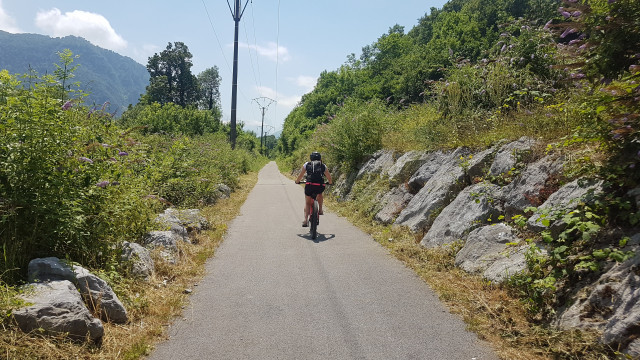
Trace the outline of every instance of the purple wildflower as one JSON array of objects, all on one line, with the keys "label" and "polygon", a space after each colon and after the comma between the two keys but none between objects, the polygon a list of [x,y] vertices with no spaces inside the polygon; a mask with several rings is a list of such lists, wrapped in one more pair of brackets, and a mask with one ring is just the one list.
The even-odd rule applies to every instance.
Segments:
[{"label": "purple wildflower", "polygon": [[629,71],[634,74],[640,72],[640,65],[630,65],[629,67]]},{"label": "purple wildflower", "polygon": [[581,40],[577,39],[573,39],[575,40],[571,40],[568,44],[569,45],[574,45],[581,42]]},{"label": "purple wildflower", "polygon": [[615,0],[608,0],[608,3],[611,4],[615,3],[617,1]]},{"label": "purple wildflower", "polygon": [[72,106],[72,104],[71,100],[68,101],[64,103],[66,104],[63,104],[61,108],[65,111],[69,110]]},{"label": "purple wildflower", "polygon": [[565,19],[569,19],[567,18],[571,17],[571,13],[570,13],[566,11],[562,11],[561,14],[561,15],[565,17]]},{"label": "purple wildflower", "polygon": [[582,12],[580,11],[575,11],[571,14],[573,17],[577,17],[576,18],[582,15]]},{"label": "purple wildflower", "polygon": [[507,44],[503,45],[500,51],[503,52],[507,49],[507,45],[505,45]]},{"label": "purple wildflower", "polygon": [[544,28],[545,30],[549,29],[552,24],[553,20],[549,20],[545,25]]},{"label": "purple wildflower", "polygon": [[111,146],[111,145],[104,143],[102,145],[103,148],[110,148]]},{"label": "purple wildflower", "polygon": [[503,37],[507,37],[511,34],[504,32],[506,33],[501,33],[500,36]]},{"label": "purple wildflower", "polygon": [[86,162],[92,164],[93,164],[93,160],[90,159],[86,157],[79,157],[79,159],[78,160],[82,162]]},{"label": "purple wildflower", "polygon": [[112,186],[116,186],[121,184],[117,181],[115,181],[111,183]]},{"label": "purple wildflower", "polygon": [[94,185],[101,188],[105,188],[111,183],[108,181],[102,181]]},{"label": "purple wildflower", "polygon": [[118,155],[121,156],[125,156],[129,155],[127,152],[123,151],[119,151]]},{"label": "purple wildflower", "polygon": [[578,1],[576,0],[566,0],[567,2],[571,3],[575,3]]}]

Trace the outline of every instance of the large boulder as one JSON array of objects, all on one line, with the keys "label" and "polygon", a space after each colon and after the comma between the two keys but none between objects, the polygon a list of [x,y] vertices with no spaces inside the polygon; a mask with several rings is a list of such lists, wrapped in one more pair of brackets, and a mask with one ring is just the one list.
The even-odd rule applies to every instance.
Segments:
[{"label": "large boulder", "polygon": [[559,174],[563,167],[563,163],[562,159],[556,159],[551,156],[546,156],[533,163],[529,164],[522,173],[513,181],[509,184],[503,187],[498,197],[504,202],[504,209],[506,218],[510,220],[513,216],[524,214],[524,210],[528,207],[536,205],[531,200],[539,197],[540,191],[545,187],[546,183],[550,176]]},{"label": "large boulder", "polygon": [[525,137],[523,137],[518,140],[506,144],[501,147],[496,154],[493,162],[489,170],[489,174],[493,176],[499,176],[507,173],[515,167],[520,157],[523,153],[530,152],[532,148],[535,144],[535,140]]},{"label": "large boulder", "polygon": [[[451,202],[466,185],[466,176],[464,168],[460,166],[460,156],[468,156],[468,150],[460,148],[444,157],[438,157],[441,162],[434,173],[398,216],[394,223],[395,225],[406,226],[413,232],[418,232],[430,225],[435,219],[435,215]],[[428,165],[435,165],[434,161],[430,161]]]},{"label": "large boulder", "polygon": [[[578,207],[579,204],[583,202],[588,204],[593,202],[603,191],[603,180],[577,179],[563,186],[555,192],[539,207],[537,212],[529,218],[528,225],[531,230],[538,232],[551,228],[552,232],[556,234],[562,231],[566,224],[559,217]],[[543,222],[545,219],[549,221],[549,226],[546,226]]]},{"label": "large boulder", "polygon": [[150,251],[146,248],[136,243],[130,242],[124,242],[122,245],[122,251],[121,260],[124,262],[129,264],[129,268],[130,274],[137,278],[141,278],[147,281],[155,274],[155,266],[153,260],[150,255]]},{"label": "large boulder", "polygon": [[208,221],[204,217],[200,215],[200,210],[196,209],[190,209],[180,210],[173,208],[168,208],[156,218],[156,222],[167,227],[172,231],[186,239],[187,237],[187,233],[194,231],[199,231],[207,229],[209,225]]},{"label": "large boulder", "polygon": [[513,275],[526,269],[526,262],[524,256],[527,247],[516,246],[520,241],[516,235],[514,230],[508,225],[503,223],[492,225],[484,226],[471,231],[468,235],[464,247],[456,254],[455,265],[470,273],[480,273],[486,278],[493,281],[499,282],[503,281]]},{"label": "large boulder", "polygon": [[356,180],[360,179],[364,176],[368,174],[385,174],[387,170],[391,168],[394,164],[397,158],[398,154],[391,150],[380,150],[375,153],[372,156],[360,169],[356,176]]},{"label": "large boulder", "polygon": [[48,257],[46,258],[37,258],[30,261],[28,265],[28,278],[29,282],[41,282],[63,280],[67,280],[75,283],[75,275],[71,267],[66,264],[56,257]]},{"label": "large boulder", "polygon": [[601,342],[623,349],[628,353],[635,352],[634,356],[639,356],[637,340],[640,321],[640,253],[636,253],[634,257],[622,263],[617,264],[604,274],[593,284],[580,291],[574,300],[573,304],[560,314],[556,323],[560,328],[587,328],[596,329],[602,332]]},{"label": "large boulder", "polygon": [[143,242],[148,249],[158,249],[161,257],[170,264],[177,264],[178,247],[178,243],[184,240],[181,236],[171,231],[152,231],[144,235]]},{"label": "large boulder", "polygon": [[410,193],[406,185],[403,184],[386,193],[382,199],[382,209],[376,213],[373,219],[383,224],[391,224],[395,218],[406,206],[413,197],[413,194]]},{"label": "large boulder", "polygon": [[443,164],[450,162],[459,155],[457,154],[453,155],[439,151],[438,151],[427,154],[426,157],[425,162],[418,168],[410,178],[408,182],[409,190],[414,194],[420,191],[429,180],[436,174]]},{"label": "large boulder", "polygon": [[73,269],[75,273],[77,281],[77,286],[80,292],[89,308],[100,315],[104,321],[116,323],[126,323],[128,319],[126,310],[122,303],[107,282],[91,273],[86,269],[80,266],[74,265]]},{"label": "large boulder", "polygon": [[429,154],[422,151],[409,151],[398,158],[398,159],[386,172],[389,179],[389,184],[392,188],[398,186],[408,180],[429,158]]},{"label": "large boulder", "polygon": [[464,189],[450,204],[445,207],[435,220],[430,228],[421,241],[422,246],[430,248],[452,243],[465,237],[472,230],[480,226],[487,224],[489,219],[496,222],[500,212],[496,206],[495,195],[499,188],[498,186],[488,183],[478,183]]},{"label": "large boulder", "polygon": [[72,339],[81,341],[88,339],[99,344],[105,331],[99,319],[94,318],[83,302],[82,298],[72,283],[66,280],[42,283],[35,283],[27,285],[21,297],[29,305],[13,311],[12,315],[23,332],[30,332],[41,328],[48,334],[54,335],[67,334]]}]

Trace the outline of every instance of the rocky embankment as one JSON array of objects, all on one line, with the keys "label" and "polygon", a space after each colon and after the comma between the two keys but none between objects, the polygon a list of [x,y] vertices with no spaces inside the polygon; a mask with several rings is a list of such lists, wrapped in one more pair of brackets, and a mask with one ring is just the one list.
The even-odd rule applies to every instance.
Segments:
[{"label": "rocky embankment", "polygon": [[[566,214],[580,206],[592,203],[608,190],[600,179],[592,178],[567,179],[562,175],[567,162],[561,155],[547,154],[536,156],[535,148],[542,145],[527,137],[513,142],[504,142],[478,153],[461,147],[452,151],[419,152],[413,151],[402,154],[386,150],[377,152],[361,166],[356,173],[338,174],[333,193],[340,199],[352,200],[366,197],[373,204],[372,216],[380,223],[406,227],[414,233],[422,236],[421,245],[425,247],[439,247],[462,243],[455,260],[456,265],[468,272],[479,274],[493,282],[504,282],[515,274],[528,271],[526,254],[532,245],[541,251],[540,256],[546,256],[545,244],[526,241],[523,233],[548,231],[554,237],[568,227],[559,214]],[[601,341],[634,356],[640,356],[640,255],[637,251],[640,243],[640,233],[628,234],[630,238],[621,250],[628,254],[633,251],[636,255],[619,263],[612,261],[605,262],[599,275],[586,277],[580,284],[570,284],[569,299],[558,309],[554,326],[561,328],[585,328],[599,330],[602,334]],[[635,189],[626,194],[640,210],[639,190]],[[519,220],[520,226],[515,225],[513,219]],[[537,211],[527,211],[534,205]],[[600,246],[596,238],[594,247]]]},{"label": "rocky embankment", "polygon": [[[119,324],[123,324],[129,321],[126,308],[106,281],[90,272],[82,266],[71,264],[54,257],[32,259],[28,267],[28,276],[29,284],[23,286],[21,297],[26,305],[13,311],[12,315],[20,329],[25,332],[37,331],[54,336],[63,334],[74,340],[83,341],[87,340],[100,344],[104,335],[103,321]],[[179,243],[191,243],[192,235],[209,226],[207,220],[199,214],[199,210],[177,210],[170,207],[155,219],[160,230],[148,232],[139,242],[123,242],[121,250],[120,266],[124,276],[131,276],[144,281],[151,281],[154,277],[156,260],[174,264],[180,259]],[[220,186],[221,198],[229,197],[230,189],[225,186]],[[154,251],[157,256],[151,256]]]}]

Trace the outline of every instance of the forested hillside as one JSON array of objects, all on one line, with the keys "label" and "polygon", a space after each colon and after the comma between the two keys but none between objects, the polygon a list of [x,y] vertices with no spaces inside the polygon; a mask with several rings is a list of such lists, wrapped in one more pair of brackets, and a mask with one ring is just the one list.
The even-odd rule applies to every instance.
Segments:
[{"label": "forested hillside", "polygon": [[58,61],[57,53],[65,49],[69,49],[80,58],[75,62],[81,64],[76,71],[72,82],[79,82],[83,91],[90,95],[84,101],[89,105],[94,104],[101,106],[106,102],[110,102],[110,112],[117,111],[118,116],[130,104],[136,104],[149,82],[149,74],[144,66],[127,57],[122,56],[112,51],[98,47],[81,38],[73,36],[68,36],[61,38],[52,38],[47,36],[34,34],[11,34],[0,30],[0,69],[5,69],[12,73],[28,73],[30,68],[40,74],[52,73],[55,69],[52,65]]},{"label": "forested hillside", "polygon": [[[383,147],[401,150],[447,148],[463,145],[484,146],[502,138],[517,138],[524,135],[553,140],[572,135],[588,123],[592,130],[583,135],[591,139],[605,137],[604,141],[613,141],[611,130],[618,134],[613,147],[621,146],[634,155],[638,151],[636,142],[637,120],[616,121],[621,113],[636,113],[637,99],[624,97],[638,93],[632,83],[637,80],[640,58],[639,2],[630,0],[539,0],[451,0],[441,9],[431,9],[409,32],[396,24],[371,44],[363,46],[361,55],[351,54],[339,69],[322,72],[313,91],[303,96],[301,102],[286,118],[279,144],[279,151],[286,157],[305,146],[325,151],[334,164],[352,167],[366,156]],[[624,161],[638,161],[636,155]],[[323,123],[323,131],[314,132]]]}]

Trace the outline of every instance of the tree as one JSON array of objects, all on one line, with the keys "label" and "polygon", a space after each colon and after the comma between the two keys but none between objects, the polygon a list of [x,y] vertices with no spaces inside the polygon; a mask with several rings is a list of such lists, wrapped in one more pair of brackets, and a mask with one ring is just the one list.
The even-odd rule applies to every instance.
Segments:
[{"label": "tree", "polygon": [[175,42],[174,44],[168,43],[166,49],[159,54],[155,54],[149,58],[147,69],[151,77],[149,86],[147,88],[146,100],[148,103],[157,102],[164,104],[168,102],[174,103],[183,107],[196,104],[199,98],[198,85],[198,79],[191,73],[192,61],[192,55],[185,44],[181,42]]},{"label": "tree", "polygon": [[198,75],[198,80],[200,88],[200,107],[209,110],[213,110],[220,107],[220,93],[219,89],[221,78],[219,74],[219,70],[217,66],[214,66],[205,70]]}]

